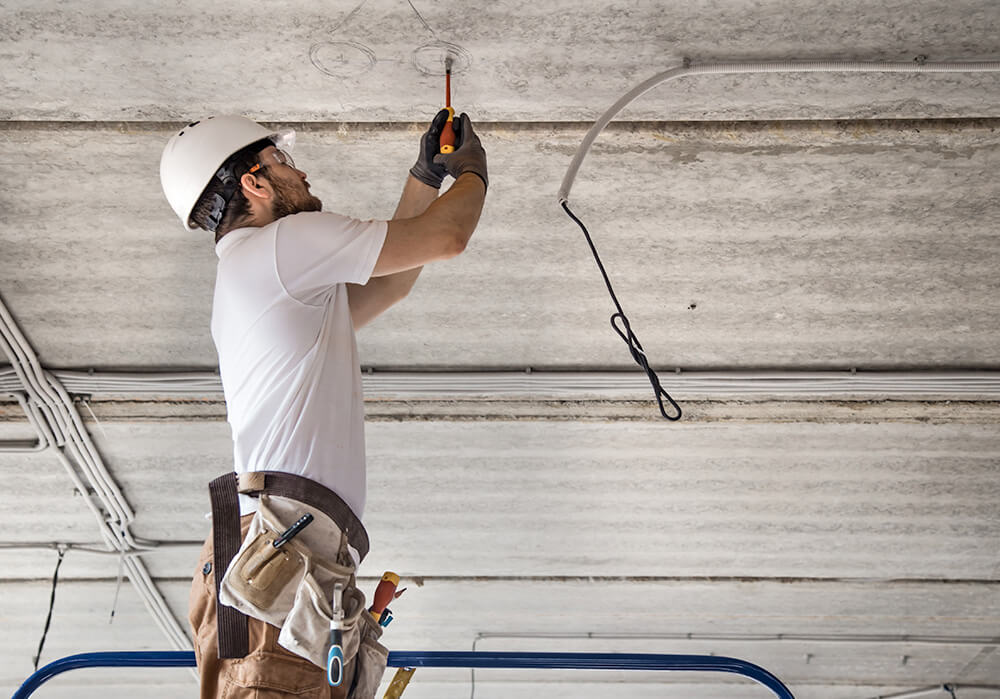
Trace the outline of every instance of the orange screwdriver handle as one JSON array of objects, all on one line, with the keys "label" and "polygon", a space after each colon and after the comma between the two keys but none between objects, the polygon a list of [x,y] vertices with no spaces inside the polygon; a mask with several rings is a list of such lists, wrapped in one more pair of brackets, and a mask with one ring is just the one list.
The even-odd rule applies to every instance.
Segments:
[{"label": "orange screwdriver handle", "polygon": [[396,589],[400,581],[399,576],[392,572],[388,571],[384,574],[378,585],[374,595],[373,603],[368,611],[372,614],[373,618],[378,621],[382,613],[395,596]]},{"label": "orange screwdriver handle", "polygon": [[455,135],[453,125],[454,109],[449,106],[447,108],[449,112],[449,116],[442,129],[439,140],[441,154],[449,154],[454,152],[455,148]]}]

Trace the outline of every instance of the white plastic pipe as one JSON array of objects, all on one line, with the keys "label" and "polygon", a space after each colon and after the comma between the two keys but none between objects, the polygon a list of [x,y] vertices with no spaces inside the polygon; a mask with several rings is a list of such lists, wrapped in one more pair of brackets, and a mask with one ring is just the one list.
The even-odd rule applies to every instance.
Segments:
[{"label": "white plastic pipe", "polygon": [[957,697],[958,690],[963,690],[964,697],[964,690],[980,690],[996,692],[1000,689],[1000,685],[994,684],[966,684],[949,683],[937,685],[890,694],[871,697],[871,699],[914,699],[918,697],[934,695],[947,699],[947,697]]},{"label": "white plastic pipe", "polygon": [[[1000,371],[948,371],[944,370],[904,371],[739,371],[677,371],[671,372],[671,384],[678,395],[729,398],[771,396],[816,399],[850,396],[868,399],[891,398],[935,399],[942,396],[966,400],[1000,400]],[[448,396],[518,397],[522,396],[609,400],[633,398],[648,392],[648,380],[634,372],[612,371],[455,371],[413,372],[381,370],[363,374],[364,393],[368,398],[419,397],[427,399]],[[131,395],[221,397],[222,387],[218,374],[211,372],[157,373],[53,371],[53,375],[70,393],[115,396]],[[0,392],[15,392],[21,388],[15,371],[0,369]]]},{"label": "white plastic pipe", "polygon": [[832,72],[871,73],[878,72],[901,73],[963,73],[1000,72],[1000,61],[968,62],[943,62],[935,63],[916,60],[911,62],[843,61],[786,61],[736,62],[701,64],[686,64],[672,68],[653,76],[631,90],[616,102],[598,119],[587,133],[567,170],[558,193],[558,200],[560,205],[568,201],[570,190],[583,161],[595,139],[620,111],[637,98],[662,83],[686,76],[712,74],[742,74]]},{"label": "white plastic pipe", "polygon": [[47,438],[36,428],[36,422],[38,418],[38,414],[28,400],[23,392],[13,392],[12,394],[21,406],[30,424],[35,428],[36,438],[33,443],[29,440],[6,440],[0,441],[0,453],[30,453],[43,451],[50,447]]},{"label": "white plastic pipe", "polygon": [[[84,425],[69,394],[53,374],[45,370],[0,298],[0,351],[7,355],[19,384],[17,393],[25,393],[25,413],[39,434],[39,442],[54,447],[53,452],[58,458],[98,521],[101,534],[110,551],[116,551],[123,556],[123,565],[131,582],[159,627],[177,649],[187,649],[191,647],[184,631],[155,585],[140,557],[125,554],[142,552],[154,544],[137,540],[128,528],[134,518],[134,514],[105,466]],[[88,492],[92,487],[106,514],[102,512]],[[78,472],[78,468],[87,479],[86,485]]]}]

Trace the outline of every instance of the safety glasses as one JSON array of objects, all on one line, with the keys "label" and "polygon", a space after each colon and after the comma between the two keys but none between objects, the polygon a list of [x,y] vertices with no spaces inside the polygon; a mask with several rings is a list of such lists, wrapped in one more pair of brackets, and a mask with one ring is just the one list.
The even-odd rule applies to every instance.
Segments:
[{"label": "safety glasses", "polygon": [[[295,165],[293,159],[287,151],[279,149],[275,150],[262,157],[262,160],[270,158],[282,165],[286,165],[294,169]],[[270,165],[270,163],[258,162],[248,170],[248,174],[252,174]]]}]

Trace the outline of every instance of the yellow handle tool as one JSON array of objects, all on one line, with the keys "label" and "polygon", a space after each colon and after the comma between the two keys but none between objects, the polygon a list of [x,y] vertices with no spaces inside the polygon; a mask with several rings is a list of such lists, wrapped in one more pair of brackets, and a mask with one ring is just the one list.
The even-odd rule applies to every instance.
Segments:
[{"label": "yellow handle tool", "polygon": [[395,674],[382,699],[399,699],[410,681],[415,671],[415,668],[399,668]]},{"label": "yellow handle tool", "polygon": [[449,154],[454,152],[455,135],[453,127],[453,120],[455,112],[451,105],[450,95],[451,77],[451,57],[446,60],[446,103],[445,108],[450,112],[447,121],[443,127],[439,141],[441,154]]}]

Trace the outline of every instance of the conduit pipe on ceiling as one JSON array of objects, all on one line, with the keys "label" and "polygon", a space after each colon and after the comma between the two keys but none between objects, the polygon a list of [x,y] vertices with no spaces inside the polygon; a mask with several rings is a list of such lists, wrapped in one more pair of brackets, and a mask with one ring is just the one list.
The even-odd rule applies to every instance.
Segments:
[{"label": "conduit pipe on ceiling", "polygon": [[[502,633],[481,632],[476,634],[471,650],[476,652],[479,641],[492,639],[513,640],[632,640],[641,641],[646,640],[740,642],[778,642],[875,643],[949,645],[993,645],[1000,641],[999,637],[948,637],[944,636],[847,634],[843,635],[823,634],[720,634],[710,633],[650,634],[570,633]],[[870,699],[908,699],[961,689],[997,690],[1000,685],[946,683],[885,695],[879,695]],[[474,695],[475,669],[471,669]]]},{"label": "conduit pipe on ceiling", "polygon": [[172,550],[198,548],[203,546],[203,540],[193,541],[160,542],[154,549],[122,552],[116,550],[100,549],[97,544],[58,542],[30,542],[0,543],[0,551],[29,550],[57,550],[74,551],[105,556],[124,557],[143,556],[165,552]]},{"label": "conduit pipe on ceiling", "polygon": [[[29,404],[41,410],[32,409],[26,412],[27,417],[39,436],[39,441],[47,443],[63,465],[78,492],[99,523],[102,536],[110,546],[113,539],[109,539],[107,518],[91,495],[89,490],[63,452],[66,439],[61,439],[54,433],[56,423],[51,410],[45,410],[48,406],[40,402],[42,399],[17,362],[18,354],[8,341],[8,333],[4,319],[0,313],[0,349],[6,353],[11,361],[17,374],[21,379],[29,397]],[[4,306],[0,300],[0,307]],[[48,415],[41,415],[43,411]]]},{"label": "conduit pipe on ceiling", "polygon": [[871,634],[771,634],[737,633],[726,634],[716,633],[627,633],[621,634],[592,632],[584,633],[481,632],[476,634],[472,649],[476,650],[479,640],[613,640],[636,641],[704,641],[750,643],[771,642],[858,643],[920,645],[962,645],[981,646],[1000,644],[1000,637],[961,637],[951,636]]},{"label": "conduit pipe on ceiling", "polygon": [[34,351],[20,331],[5,305],[0,301],[0,333],[4,341],[4,349],[25,388],[43,409],[48,408],[47,417],[53,421],[49,423],[57,432],[56,446],[70,451],[103,505],[108,511],[108,522],[112,529],[117,529],[129,548],[141,546],[132,536],[127,526],[134,521],[134,514],[108,472],[89,435],[69,395],[57,380],[41,366]]},{"label": "conduit pipe on ceiling", "polygon": [[786,61],[732,62],[693,64],[686,58],[683,65],[672,68],[653,76],[632,89],[610,107],[594,124],[584,138],[568,168],[558,193],[558,204],[567,203],[574,180],[583,161],[595,139],[619,112],[638,97],[664,82],[687,76],[713,74],[822,73],[842,72],[857,73],[963,73],[1000,72],[1000,61],[966,62],[927,62],[924,57],[919,57],[912,62],[846,61]]},{"label": "conduit pipe on ceiling", "polygon": [[[678,369],[670,376],[677,395],[719,396],[723,398],[753,396],[804,397],[855,396],[871,399],[880,397],[897,398],[945,396],[966,400],[1000,400],[1000,371],[682,371]],[[380,370],[362,373],[365,395],[370,398],[403,397],[428,398],[458,395],[501,397],[529,395],[565,399],[628,399],[649,391],[645,376],[613,371],[448,371],[424,372]],[[214,396],[223,394],[218,374],[211,372],[156,373],[54,371],[53,375],[70,393],[92,395]],[[12,371],[0,370],[0,391],[15,391],[20,384]]]},{"label": "conduit pipe on ceiling", "polygon": [[980,690],[995,691],[1000,690],[1000,685],[994,684],[970,684],[946,683],[939,685],[935,685],[901,692],[887,695],[878,695],[870,698],[873,699],[913,699],[917,697],[926,696],[933,694],[955,697],[958,690]]},{"label": "conduit pipe on ceiling", "polygon": [[[39,430],[35,428],[36,439],[33,444],[30,440],[6,440],[0,441],[0,453],[34,453],[46,450],[51,445]],[[33,403],[28,401],[24,392],[16,391],[10,393],[18,402],[22,408],[29,422],[33,427],[40,418]]]},{"label": "conduit pipe on ceiling", "polygon": [[[129,530],[134,514],[105,466],[68,393],[58,380],[41,366],[36,354],[20,331],[4,303],[0,300],[0,348],[7,356],[26,396],[29,407],[26,414],[40,435],[39,441],[48,443],[98,521],[102,536],[111,551],[116,551],[122,558],[122,566],[156,624],[177,649],[190,648],[190,641],[152,580],[145,565],[139,557],[128,555],[155,547],[155,542],[138,541]],[[100,508],[91,495],[91,489],[97,497]]]}]

